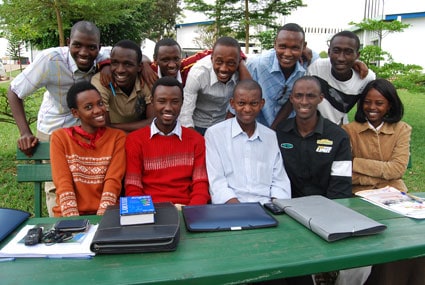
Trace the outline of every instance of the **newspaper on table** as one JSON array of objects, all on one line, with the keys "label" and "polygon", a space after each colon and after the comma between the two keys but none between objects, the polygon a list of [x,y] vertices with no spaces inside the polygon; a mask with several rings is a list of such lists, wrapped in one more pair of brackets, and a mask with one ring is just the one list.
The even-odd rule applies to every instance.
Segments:
[{"label": "newspaper on table", "polygon": [[360,191],[355,193],[357,196],[361,197],[365,200],[381,207],[408,217],[418,219],[425,219],[425,199],[408,193],[402,192],[391,186],[386,186],[386,187],[377,189]]},{"label": "newspaper on table", "polygon": [[[48,243],[41,243],[31,246],[26,246],[24,242],[28,230],[35,227],[35,225],[26,225],[19,231],[15,237],[0,250],[0,257],[25,258],[56,258],[60,259],[65,258],[71,258],[88,259],[96,254],[90,250],[90,245],[96,231],[98,225],[90,225],[88,230],[86,232],[74,233],[72,239],[64,242],[46,244]],[[44,228],[44,232],[50,229],[53,225],[45,225],[36,225]]]}]

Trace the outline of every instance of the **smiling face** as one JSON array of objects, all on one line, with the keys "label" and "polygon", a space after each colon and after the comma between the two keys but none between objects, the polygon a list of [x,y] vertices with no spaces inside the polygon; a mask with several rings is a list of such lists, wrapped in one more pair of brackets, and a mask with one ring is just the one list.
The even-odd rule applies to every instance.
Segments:
[{"label": "smiling face", "polygon": [[130,92],[133,90],[135,82],[138,77],[138,73],[142,70],[142,63],[139,63],[137,53],[132,49],[117,46],[112,49],[110,57],[111,63],[111,72],[114,80],[117,85],[125,92]]},{"label": "smiling face", "polygon": [[354,65],[355,61],[359,58],[359,54],[357,50],[357,44],[355,39],[349,37],[343,36],[336,36],[332,41],[329,48],[328,53],[332,67],[332,73],[337,79],[341,81],[350,79],[352,75],[352,68]]},{"label": "smiling face", "polygon": [[282,70],[290,70],[294,69],[296,64],[301,58],[305,43],[304,37],[302,33],[298,32],[285,30],[281,30],[278,34],[275,40],[274,47],[279,64]]},{"label": "smiling face", "polygon": [[242,129],[246,132],[249,127],[254,127],[256,118],[260,112],[265,102],[263,98],[259,89],[249,89],[242,87],[238,87],[234,92],[233,96],[230,100],[230,105],[235,111],[237,120]]},{"label": "smiling face", "polygon": [[365,115],[367,119],[375,128],[379,126],[382,122],[384,117],[390,110],[391,106],[389,102],[380,92],[373,88],[368,91],[365,97],[363,104],[363,110]]},{"label": "smiling face", "polygon": [[166,134],[170,133],[174,128],[176,124],[183,102],[182,92],[178,86],[170,86],[158,85],[154,92],[152,102],[156,118],[155,124],[157,128],[161,131]]},{"label": "smiling face", "polygon": [[181,62],[181,52],[179,46],[174,45],[172,46],[161,46],[159,47],[157,56],[154,60],[158,66],[161,72],[162,76],[168,76],[177,77],[178,71],[180,70]]},{"label": "smiling face", "polygon": [[69,49],[70,53],[76,64],[81,71],[88,71],[93,65],[95,60],[99,53],[100,47],[100,39],[96,35],[92,34],[83,33],[77,30],[72,36],[69,40]]},{"label": "smiling face", "polygon": [[223,83],[228,82],[239,67],[239,63],[240,57],[239,50],[235,47],[218,44],[214,49],[211,58],[213,65],[213,69],[216,75],[218,80]]},{"label": "smiling face", "polygon": [[309,120],[315,118],[317,114],[317,107],[319,103],[323,100],[323,95],[320,90],[320,87],[316,81],[312,80],[298,80],[293,87],[292,94],[291,92],[290,100],[296,113],[297,119],[305,120]]},{"label": "smiling face", "polygon": [[105,119],[106,109],[102,100],[101,96],[97,90],[91,89],[78,93],[76,98],[77,108],[71,108],[71,112],[75,118],[80,119],[82,129],[89,133],[95,133],[99,127],[104,127],[106,123]]}]

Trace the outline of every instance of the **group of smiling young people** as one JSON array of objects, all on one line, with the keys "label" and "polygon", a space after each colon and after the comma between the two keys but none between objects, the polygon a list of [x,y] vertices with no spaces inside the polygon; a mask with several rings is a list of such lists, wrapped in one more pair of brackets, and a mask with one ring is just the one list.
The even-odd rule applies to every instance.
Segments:
[{"label": "group of smiling young people", "polygon": [[[152,64],[144,62],[140,46],[128,40],[118,42],[110,52],[100,53],[100,33],[92,23],[83,20],[72,27],[69,47],[47,49],[20,75],[12,82],[8,95],[12,111],[21,134],[17,146],[30,156],[39,139],[50,140],[52,171],[55,192],[45,190],[54,197],[50,214],[57,216],[95,214],[102,215],[107,207],[116,203],[124,188],[124,195],[152,195],[154,202],[170,201],[179,206],[211,203],[268,202],[275,198],[287,198],[318,194],[331,198],[351,197],[358,190],[391,185],[402,191],[408,191],[401,178],[408,164],[411,127],[402,121],[403,105],[393,85],[387,80],[374,78],[374,74],[358,63],[360,43],[356,35],[346,31],[336,34],[331,40],[327,60],[308,55],[303,29],[296,24],[287,24],[277,31],[274,48],[247,60],[236,40],[226,37],[218,39],[213,49],[181,60],[181,47],[173,39],[163,39],[156,45]],[[39,115],[37,136],[33,135],[25,119],[22,99],[41,87],[47,88]],[[107,58],[111,59],[105,75],[95,74],[96,64]],[[357,103],[355,121],[347,124],[347,113]],[[109,70],[111,79],[102,82]]]}]

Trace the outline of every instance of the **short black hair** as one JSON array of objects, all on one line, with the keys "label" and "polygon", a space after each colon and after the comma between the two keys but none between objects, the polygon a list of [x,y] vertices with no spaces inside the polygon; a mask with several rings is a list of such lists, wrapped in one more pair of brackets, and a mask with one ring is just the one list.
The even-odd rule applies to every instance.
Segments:
[{"label": "short black hair", "polygon": [[79,21],[72,26],[70,34],[70,38],[72,39],[76,31],[89,35],[93,35],[97,37],[99,43],[100,45],[100,31],[97,26],[93,23],[88,21]]},{"label": "short black hair", "polygon": [[353,32],[345,30],[340,32],[339,32],[332,36],[332,37],[329,42],[329,46],[331,46],[333,41],[336,37],[347,37],[355,40],[356,44],[356,51],[358,52],[360,49],[360,40],[358,36]]},{"label": "short black hair", "polygon": [[372,89],[374,89],[377,91],[388,100],[390,105],[390,109],[387,114],[383,118],[383,122],[394,123],[399,122],[402,118],[404,114],[404,107],[402,102],[398,94],[396,89],[392,83],[385,79],[377,79],[372,81],[371,81],[366,85],[361,94],[359,100],[357,104],[357,110],[355,114],[355,121],[362,123],[367,121],[367,118],[364,112],[363,107],[364,101],[368,92]]},{"label": "short black hair", "polygon": [[72,85],[70,89],[68,90],[66,100],[67,100],[67,104],[69,109],[77,109],[77,97],[79,93],[90,90],[94,90],[100,94],[96,87],[89,82],[84,80],[80,80],[82,81],[78,81]]},{"label": "short black hair", "polygon": [[234,88],[233,93],[233,97],[237,89],[252,90],[259,90],[260,92],[261,98],[263,97],[262,94],[262,89],[258,82],[252,79],[245,79],[239,81]]},{"label": "short black hair", "polygon": [[302,81],[311,81],[315,83],[318,87],[321,94],[322,92],[321,84],[319,80],[316,76],[306,75],[299,78],[294,81],[293,86],[295,86],[297,82]]},{"label": "short black hair", "polygon": [[125,40],[121,40],[114,45],[111,51],[112,52],[115,47],[119,47],[127,49],[131,49],[135,51],[137,55],[137,60],[139,64],[142,62],[142,52],[140,46],[138,45],[133,41],[126,39]]},{"label": "short black hair", "polygon": [[241,49],[239,42],[235,39],[231,37],[223,36],[225,37],[221,37],[215,41],[213,48],[213,52],[218,45],[224,46],[233,47],[237,48],[238,52],[238,60],[240,59]]},{"label": "short black hair", "polygon": [[158,55],[159,48],[162,46],[178,46],[178,47],[181,53],[181,48],[177,41],[171,38],[165,38],[160,40],[155,44],[153,58],[156,59]]},{"label": "short black hair", "polygon": [[155,95],[155,92],[158,86],[175,86],[179,87],[180,90],[183,98],[183,86],[175,77],[169,76],[166,76],[159,78],[154,84],[151,91],[152,95],[152,99]]},{"label": "short black hair", "polygon": [[303,39],[305,42],[305,33],[302,27],[299,25],[295,23],[288,23],[279,28],[276,34],[276,38],[280,32],[283,31],[299,32],[300,33],[303,35]]}]

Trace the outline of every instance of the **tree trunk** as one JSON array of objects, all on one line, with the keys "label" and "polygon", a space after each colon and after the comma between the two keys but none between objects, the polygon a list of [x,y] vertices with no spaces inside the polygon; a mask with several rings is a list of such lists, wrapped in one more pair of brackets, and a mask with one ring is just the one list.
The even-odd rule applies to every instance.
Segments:
[{"label": "tree trunk", "polygon": [[54,7],[57,19],[58,30],[59,38],[59,46],[65,46],[65,41],[63,28],[63,24],[61,15],[60,10],[58,4],[59,3],[55,0],[54,3]]},{"label": "tree trunk", "polygon": [[249,34],[250,20],[249,15],[248,0],[245,0],[245,54],[249,54]]}]

